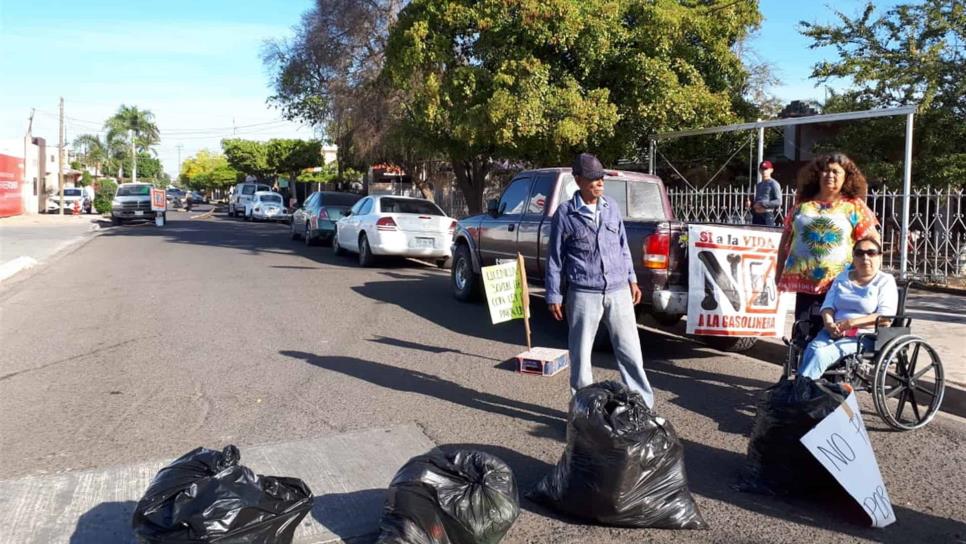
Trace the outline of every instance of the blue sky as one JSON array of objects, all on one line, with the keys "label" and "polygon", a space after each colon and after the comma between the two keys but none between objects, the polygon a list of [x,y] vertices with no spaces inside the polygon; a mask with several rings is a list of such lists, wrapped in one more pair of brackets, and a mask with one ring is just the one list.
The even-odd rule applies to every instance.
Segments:
[{"label": "blue sky", "polygon": [[[270,93],[267,74],[259,55],[265,39],[291,37],[291,28],[311,5],[311,0],[244,1],[210,0],[152,2],[107,0],[0,0],[0,131],[0,139],[20,138],[25,132],[31,108],[37,108],[32,131],[56,146],[58,97],[64,96],[68,142],[81,133],[100,131],[104,120],[125,103],[153,111],[163,138],[157,152],[167,172],[176,174],[179,144],[182,160],[204,147],[218,150],[220,138],[235,136],[256,139],[315,136],[310,128],[281,120],[278,112],[264,104]],[[799,19],[824,23],[834,19],[834,11],[821,1],[761,0],[761,10],[766,20],[750,45],[762,59],[773,65],[782,82],[771,91],[782,99],[824,99],[824,91],[807,79],[812,65],[832,51],[812,50],[796,30]],[[861,10],[864,0],[836,0],[835,8],[853,16]],[[881,6],[892,6],[893,0],[876,2]]]}]

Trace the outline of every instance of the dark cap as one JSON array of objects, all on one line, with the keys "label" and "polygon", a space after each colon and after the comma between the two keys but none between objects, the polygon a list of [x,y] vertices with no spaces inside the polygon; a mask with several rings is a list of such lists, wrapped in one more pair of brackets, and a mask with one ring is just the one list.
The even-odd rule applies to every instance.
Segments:
[{"label": "dark cap", "polygon": [[596,180],[604,177],[604,170],[602,164],[594,155],[587,153],[581,153],[574,161],[572,168],[572,172],[574,176],[580,176],[589,180]]},{"label": "dark cap", "polygon": [[760,162],[759,170],[772,169],[773,169],[773,166],[771,162],[767,160]]}]

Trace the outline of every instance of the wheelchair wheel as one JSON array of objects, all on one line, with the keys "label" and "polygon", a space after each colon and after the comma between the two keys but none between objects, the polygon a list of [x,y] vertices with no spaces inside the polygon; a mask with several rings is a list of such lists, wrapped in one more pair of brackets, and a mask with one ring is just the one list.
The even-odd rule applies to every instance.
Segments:
[{"label": "wheelchair wheel", "polygon": [[944,392],[944,374],[941,361],[935,350],[920,337],[907,335],[896,338],[884,347],[876,363],[873,386],[873,397],[877,413],[892,428],[902,431],[917,429],[927,424],[935,415],[942,401]]}]

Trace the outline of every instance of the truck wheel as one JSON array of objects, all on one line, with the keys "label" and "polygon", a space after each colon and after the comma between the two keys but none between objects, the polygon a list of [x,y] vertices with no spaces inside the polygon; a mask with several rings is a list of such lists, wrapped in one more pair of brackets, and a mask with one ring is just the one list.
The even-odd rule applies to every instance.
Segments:
[{"label": "truck wheel", "polygon": [[679,314],[652,313],[651,315],[655,320],[658,323],[663,326],[670,327],[678,324],[683,316]]},{"label": "truck wheel", "polygon": [[473,272],[472,262],[469,248],[464,244],[460,244],[457,248],[454,255],[451,270],[451,282],[454,297],[458,300],[465,302],[471,302],[480,300],[480,277]]},{"label": "truck wheel", "polygon": [[702,336],[702,341],[709,346],[720,351],[731,352],[742,352],[751,348],[758,340],[756,337],[738,337],[716,336]]}]

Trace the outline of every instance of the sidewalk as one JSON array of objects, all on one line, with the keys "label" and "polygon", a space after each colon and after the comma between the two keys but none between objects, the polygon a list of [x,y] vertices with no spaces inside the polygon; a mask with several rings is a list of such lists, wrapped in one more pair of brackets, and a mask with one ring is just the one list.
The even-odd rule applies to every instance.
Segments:
[{"label": "sidewalk", "polygon": [[[305,544],[369,540],[376,534],[385,499],[385,489],[397,470],[412,457],[433,450],[436,446],[414,423],[383,429],[372,429],[303,440],[241,448],[242,464],[259,474],[301,478],[315,494],[314,508],[296,529],[294,544]],[[171,460],[166,459],[88,471],[68,472],[44,476],[30,476],[0,483],[0,543],[36,544],[70,544],[137,543],[130,523],[136,504],[159,469]],[[205,444],[219,449],[225,444]]]},{"label": "sidewalk", "polygon": [[81,241],[100,228],[101,215],[73,215],[44,214],[17,216],[0,219],[0,283],[11,278],[18,273],[42,262],[71,246]]},{"label": "sidewalk", "polygon": [[913,320],[912,327],[913,333],[922,337],[936,350],[943,363],[947,382],[966,390],[966,334],[966,297],[945,293],[937,293],[914,289],[909,292],[906,308],[906,312]]}]

